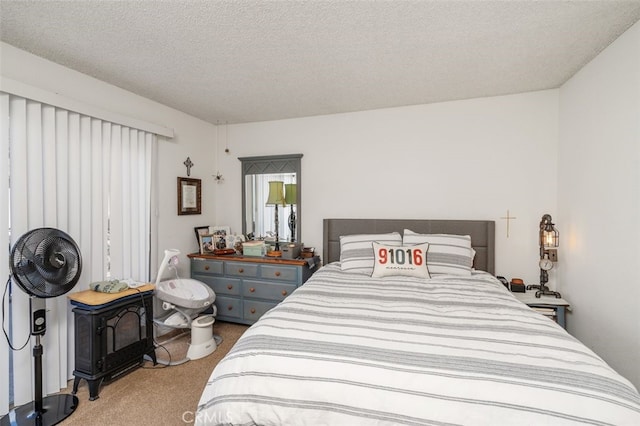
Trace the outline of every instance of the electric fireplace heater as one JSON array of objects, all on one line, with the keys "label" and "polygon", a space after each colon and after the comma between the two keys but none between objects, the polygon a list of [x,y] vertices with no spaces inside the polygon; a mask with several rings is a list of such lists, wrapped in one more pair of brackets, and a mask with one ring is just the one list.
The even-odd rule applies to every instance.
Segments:
[{"label": "electric fireplace heater", "polygon": [[77,307],[73,308],[75,325],[75,362],[73,394],[76,393],[81,379],[85,379],[89,386],[90,401],[97,399],[101,383],[110,381],[142,365],[144,355],[148,355],[156,365],[155,349],[153,339],[153,306],[152,291],[129,296],[104,305],[93,306],[72,302]]}]

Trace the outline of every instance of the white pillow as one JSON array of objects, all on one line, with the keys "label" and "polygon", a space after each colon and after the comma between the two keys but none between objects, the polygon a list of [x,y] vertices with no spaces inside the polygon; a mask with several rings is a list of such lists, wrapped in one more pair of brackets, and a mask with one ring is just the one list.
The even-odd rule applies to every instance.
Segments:
[{"label": "white pillow", "polygon": [[437,234],[418,234],[405,228],[403,239],[403,245],[412,245],[424,243],[429,243],[427,255],[427,267],[431,276],[447,274],[451,275],[470,276],[473,262],[473,255],[471,245],[471,239],[469,235]]},{"label": "white pillow", "polygon": [[342,271],[350,273],[362,274],[371,276],[374,266],[374,253],[372,243],[375,242],[391,246],[400,246],[402,243],[402,236],[397,232],[383,234],[360,234],[340,236],[340,259]]},{"label": "white pillow", "polygon": [[431,277],[428,272],[426,258],[429,245],[428,243],[419,244],[410,246],[391,246],[373,242],[374,260],[374,267],[372,277],[401,276],[408,276],[427,279]]}]

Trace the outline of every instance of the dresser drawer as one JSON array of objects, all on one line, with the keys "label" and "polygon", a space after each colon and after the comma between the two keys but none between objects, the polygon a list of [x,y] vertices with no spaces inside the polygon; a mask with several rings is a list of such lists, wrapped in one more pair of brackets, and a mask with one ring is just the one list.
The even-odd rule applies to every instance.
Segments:
[{"label": "dresser drawer", "polygon": [[238,318],[238,319],[242,318],[242,304],[241,300],[237,298],[227,297],[221,296],[223,297],[216,297],[215,304],[217,308],[217,314],[220,316]]},{"label": "dresser drawer", "polygon": [[231,295],[239,295],[241,291],[241,280],[236,278],[218,277],[212,277],[204,275],[193,275],[193,278],[204,282],[213,290],[216,295],[224,294]]},{"label": "dresser drawer", "polygon": [[287,281],[297,283],[298,279],[298,268],[293,266],[267,265],[261,265],[260,278],[271,280],[282,281]]},{"label": "dresser drawer", "polygon": [[245,320],[253,321],[257,321],[262,315],[277,305],[277,303],[262,302],[245,299],[244,301],[243,316]]},{"label": "dresser drawer", "polygon": [[275,282],[273,283],[261,281],[244,280],[242,284],[242,294],[244,297],[281,301],[290,294],[297,288],[295,284],[279,283]]},{"label": "dresser drawer", "polygon": [[241,277],[258,277],[258,272],[259,267],[257,264],[253,264],[244,262],[226,262],[225,267],[225,274],[227,275]]},{"label": "dresser drawer", "polygon": [[223,274],[224,266],[223,262],[210,260],[192,259],[191,264],[191,273],[194,274],[200,273],[215,274]]}]

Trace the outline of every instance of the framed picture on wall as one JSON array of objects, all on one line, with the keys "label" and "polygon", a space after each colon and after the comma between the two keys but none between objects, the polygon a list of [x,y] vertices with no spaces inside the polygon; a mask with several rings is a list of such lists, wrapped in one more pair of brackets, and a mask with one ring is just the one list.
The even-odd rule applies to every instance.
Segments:
[{"label": "framed picture on wall", "polygon": [[201,180],[199,179],[177,177],[177,191],[178,211],[178,215],[201,214]]}]

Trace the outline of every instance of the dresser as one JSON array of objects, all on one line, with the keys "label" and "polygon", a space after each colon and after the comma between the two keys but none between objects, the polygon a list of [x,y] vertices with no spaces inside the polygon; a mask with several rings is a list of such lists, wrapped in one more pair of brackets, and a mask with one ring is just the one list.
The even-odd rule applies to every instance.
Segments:
[{"label": "dresser", "polygon": [[302,260],[293,260],[276,258],[229,255],[224,256],[189,254],[191,265],[191,277],[205,283],[211,287],[216,294],[217,320],[246,324],[254,324],[262,315],[282,301],[298,287],[305,283],[309,278],[320,266],[320,257]]}]

